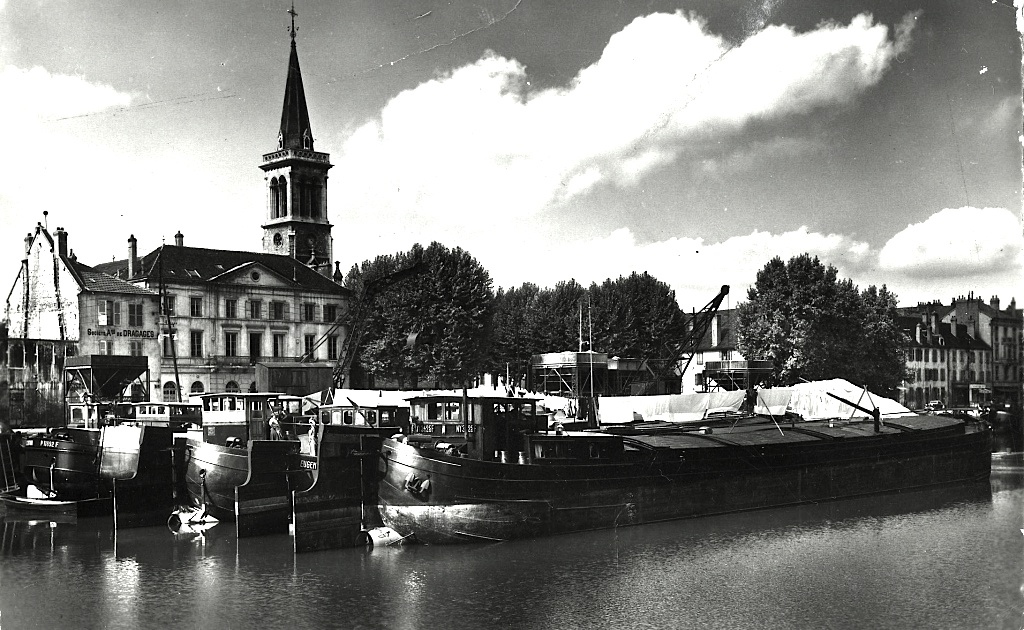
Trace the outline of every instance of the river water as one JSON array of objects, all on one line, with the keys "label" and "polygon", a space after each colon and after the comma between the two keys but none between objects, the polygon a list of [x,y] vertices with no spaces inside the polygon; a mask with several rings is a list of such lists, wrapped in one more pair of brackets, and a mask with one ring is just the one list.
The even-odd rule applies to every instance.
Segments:
[{"label": "river water", "polygon": [[287,535],[236,540],[232,524],[221,524],[201,534],[177,535],[162,527],[116,531],[93,519],[69,523],[18,521],[0,514],[0,629],[113,628],[394,628],[398,629],[489,628],[1023,628],[1024,620],[1024,473],[1019,459],[996,455],[991,482],[518,542],[444,547],[417,546],[352,549],[294,555]]}]

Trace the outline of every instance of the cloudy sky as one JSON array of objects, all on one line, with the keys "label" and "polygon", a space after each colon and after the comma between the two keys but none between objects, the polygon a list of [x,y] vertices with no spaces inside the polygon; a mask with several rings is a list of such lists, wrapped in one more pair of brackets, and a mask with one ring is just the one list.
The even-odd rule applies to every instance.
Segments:
[{"label": "cloudy sky", "polygon": [[[733,286],[730,306],[741,300],[759,268],[772,257],[813,253],[862,286],[886,283],[905,304],[975,292],[1023,299],[1024,241],[1021,228],[1021,53],[1011,0],[761,0],[625,1],[617,0],[298,0],[298,49],[317,149],[332,155],[328,200],[337,257],[344,269],[364,259],[436,240],[468,250],[507,288],[528,281],[547,286],[572,277],[584,284],[644,270],[672,285],[683,308],[702,307],[724,283]],[[259,250],[266,205],[260,158],[275,149],[288,57],[287,0],[0,0],[0,109],[5,145],[0,154],[0,284],[10,288],[23,250],[23,237],[39,220],[68,229],[70,246],[87,265],[125,257],[130,233],[146,253],[181,230],[189,246]]]}]

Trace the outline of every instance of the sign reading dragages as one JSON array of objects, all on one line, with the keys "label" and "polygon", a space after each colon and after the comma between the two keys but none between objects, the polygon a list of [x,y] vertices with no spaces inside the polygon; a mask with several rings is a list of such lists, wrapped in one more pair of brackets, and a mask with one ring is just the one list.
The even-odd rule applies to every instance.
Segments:
[{"label": "sign reading dragages", "polygon": [[87,331],[87,336],[120,337],[143,338],[157,338],[157,331],[149,330],[125,329],[118,330],[114,329],[102,330],[89,328]]}]

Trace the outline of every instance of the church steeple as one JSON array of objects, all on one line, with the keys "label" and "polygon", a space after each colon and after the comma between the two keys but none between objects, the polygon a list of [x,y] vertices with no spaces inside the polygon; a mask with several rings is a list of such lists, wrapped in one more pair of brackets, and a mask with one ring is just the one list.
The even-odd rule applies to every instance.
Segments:
[{"label": "church steeple", "polygon": [[289,31],[291,42],[291,47],[279,137],[279,149],[297,149],[313,151],[313,140],[298,58],[296,43],[297,28],[295,24],[296,13],[293,4],[288,12],[291,16],[291,24]]},{"label": "church steeple", "polygon": [[287,255],[311,266],[330,278],[333,255],[332,227],[327,216],[327,172],[331,167],[328,154],[315,151],[299,64],[296,43],[295,9],[293,4],[288,12],[291,16],[290,37],[290,54],[277,151],[264,155],[260,167],[265,173],[267,196],[267,219],[263,225],[263,250],[268,253]]}]

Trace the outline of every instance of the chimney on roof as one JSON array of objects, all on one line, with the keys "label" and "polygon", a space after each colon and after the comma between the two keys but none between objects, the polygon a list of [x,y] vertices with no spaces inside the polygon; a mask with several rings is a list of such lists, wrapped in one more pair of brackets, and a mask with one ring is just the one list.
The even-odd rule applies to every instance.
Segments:
[{"label": "chimney on roof", "polygon": [[932,334],[938,334],[938,316],[936,312],[932,311],[930,316],[931,318],[931,322],[930,326]]},{"label": "chimney on roof", "polygon": [[67,258],[68,253],[67,242],[67,233],[62,227],[58,227],[55,232],[57,240],[58,255],[63,259]]},{"label": "chimney on roof", "polygon": [[127,276],[129,280],[134,277],[138,269],[137,250],[137,241],[133,234],[128,238],[128,262]]},{"label": "chimney on roof", "polygon": [[25,254],[26,260],[31,253],[31,250],[33,238],[32,232],[28,232],[24,240],[25,244]]},{"label": "chimney on roof", "polygon": [[344,274],[340,271],[340,262],[336,260],[335,265],[335,269],[333,275],[333,280],[339,283],[343,282],[344,278]]},{"label": "chimney on roof", "polygon": [[1012,311],[1016,310],[1016,304],[1015,297],[1013,297],[1010,302],[1008,308],[1011,312]]},{"label": "chimney on roof", "polygon": [[1000,306],[1000,300],[997,295],[996,297],[995,295],[990,298],[990,305],[994,310],[998,311]]},{"label": "chimney on roof", "polygon": [[175,245],[179,247],[183,247],[183,235],[179,230],[175,235]]},{"label": "chimney on roof", "polygon": [[915,329],[915,339],[918,344],[922,344],[922,325],[918,322]]}]

